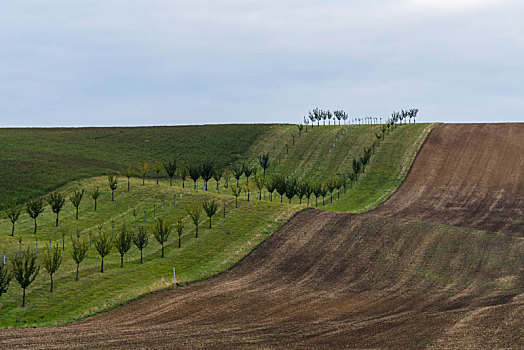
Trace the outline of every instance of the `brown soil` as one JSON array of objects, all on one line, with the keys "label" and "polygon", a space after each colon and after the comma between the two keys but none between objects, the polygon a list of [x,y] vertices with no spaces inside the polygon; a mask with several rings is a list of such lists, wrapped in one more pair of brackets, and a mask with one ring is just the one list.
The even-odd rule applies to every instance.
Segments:
[{"label": "brown soil", "polygon": [[[524,241],[513,224],[496,226],[503,234],[495,234],[443,225],[395,219],[397,217],[429,220],[432,216],[420,210],[420,218],[403,214],[403,202],[416,206],[409,189],[424,184],[411,178],[421,176],[430,181],[423,191],[433,193],[432,185],[443,163],[449,171],[454,166],[439,159],[447,155],[438,149],[436,139],[446,143],[441,148],[447,149],[448,133],[468,134],[465,126],[443,125],[432,133],[406,181],[386,206],[398,201],[398,210],[394,216],[381,208],[371,213],[359,215],[310,210],[298,214],[233,269],[215,278],[182,288],[162,292],[77,323],[65,326],[33,329],[9,329],[0,331],[0,348],[71,348],[295,348],[299,349],[348,348],[523,349],[524,343]],[[508,205],[509,215],[500,210],[506,206],[499,198],[493,207],[495,216],[514,219],[522,208],[522,198],[514,196],[522,193],[522,159],[517,152],[511,161],[470,162],[469,149],[462,147],[460,158],[454,160],[463,175],[441,175],[450,179],[442,183],[459,185],[459,178],[466,178],[466,190],[455,189],[447,204],[457,200],[456,207],[470,205],[461,201],[469,195],[479,202],[469,218],[457,208],[445,210],[444,199],[433,202],[436,221],[485,228],[495,222],[483,208],[473,188],[484,188],[480,198],[498,198],[492,193],[503,193],[508,203],[517,203],[517,209]],[[479,130],[499,130],[494,134],[503,135],[505,127],[522,135],[522,126],[475,126]],[[497,178],[490,173],[505,174],[507,181],[499,180],[498,185],[472,177],[471,172],[485,175],[489,179]],[[506,170],[484,166],[493,163],[506,165]],[[432,197],[414,191],[419,201]],[[522,149],[515,140],[509,148]],[[465,141],[465,145],[477,145],[472,141]],[[478,172],[477,166],[483,167],[485,172]],[[463,164],[470,163],[470,172]],[[428,169],[420,168],[421,161]]]},{"label": "brown soil", "polygon": [[420,151],[407,178],[397,192],[374,212],[381,216],[410,219],[474,228],[524,237],[524,123],[513,124],[444,124],[434,129]]}]

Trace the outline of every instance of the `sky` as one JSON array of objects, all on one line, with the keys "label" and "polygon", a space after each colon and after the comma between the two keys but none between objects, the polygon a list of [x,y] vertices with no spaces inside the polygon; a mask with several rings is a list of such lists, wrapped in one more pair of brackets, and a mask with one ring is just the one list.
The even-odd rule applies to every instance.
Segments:
[{"label": "sky", "polygon": [[416,108],[420,110],[417,122],[487,122],[524,121],[524,1],[514,0],[265,0],[176,0],[78,0],[1,1],[0,8],[0,127],[29,126],[66,126],[159,125],[236,123],[299,123],[312,108],[345,110],[351,118],[367,116],[387,118],[393,110]]}]

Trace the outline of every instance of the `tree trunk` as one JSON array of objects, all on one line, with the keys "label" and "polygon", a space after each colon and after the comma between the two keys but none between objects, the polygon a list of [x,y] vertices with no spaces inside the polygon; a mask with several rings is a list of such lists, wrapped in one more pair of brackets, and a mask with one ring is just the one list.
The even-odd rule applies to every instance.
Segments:
[{"label": "tree trunk", "polygon": [[[14,236],[15,225],[16,224],[12,223],[12,231],[11,236]],[[57,225],[58,227],[58,224]]]},{"label": "tree trunk", "polygon": [[198,225],[194,225],[196,226],[196,238],[198,238]]},{"label": "tree trunk", "polygon": [[[56,227],[60,226],[59,225],[59,213],[57,213],[56,222]],[[14,227],[13,228],[14,230]]]},{"label": "tree trunk", "polygon": [[235,203],[235,207],[238,208],[238,197],[234,197],[236,198]]},{"label": "tree trunk", "polygon": [[101,264],[101,268],[100,272],[103,273],[104,259],[102,256]]},{"label": "tree trunk", "polygon": [[53,292],[53,274],[50,274],[51,281],[50,292]]},{"label": "tree trunk", "polygon": [[315,200],[315,207],[318,207],[318,198],[316,195]]},{"label": "tree trunk", "polygon": [[25,307],[25,288],[23,288],[23,298],[22,307]]},{"label": "tree trunk", "polygon": [[162,242],[162,250],[161,257],[164,258],[164,246]]},{"label": "tree trunk", "polygon": [[94,211],[98,210],[97,209],[97,199],[95,199],[95,204]]},{"label": "tree trunk", "polygon": [[76,269],[76,279],[74,280],[78,281],[79,273],[79,264],[77,264]]},{"label": "tree trunk", "polygon": [[185,188],[185,179],[182,179],[183,181],[182,187]]},{"label": "tree trunk", "polygon": [[283,196],[279,193],[281,201],[282,204],[283,202]]},{"label": "tree trunk", "polygon": [[333,198],[333,194],[331,191],[330,196],[330,202],[332,203]]},{"label": "tree trunk", "polygon": [[170,177],[170,186],[172,186],[172,177]]},{"label": "tree trunk", "polygon": [[121,255],[121,266],[119,267],[123,268],[123,255]]},{"label": "tree trunk", "polygon": [[178,247],[181,248],[181,236],[179,236],[178,243]]},{"label": "tree trunk", "polygon": [[112,201],[114,201],[114,192],[112,189]]},{"label": "tree trunk", "polygon": [[247,200],[249,203],[250,199],[250,193],[248,190],[247,195]]},{"label": "tree trunk", "polygon": [[209,217],[209,227],[211,230],[212,226],[212,217]]},{"label": "tree trunk", "polygon": [[159,185],[159,179],[157,175],[156,180],[156,184]]},{"label": "tree trunk", "polygon": [[80,208],[76,207],[76,220],[78,220],[78,213],[79,209]]},{"label": "tree trunk", "polygon": [[223,210],[223,216],[225,219],[226,215],[226,209],[224,205]]},{"label": "tree trunk", "polygon": [[325,198],[323,195],[322,199],[323,197],[322,204],[324,207],[324,202]]},{"label": "tree trunk", "polygon": [[130,191],[130,180],[128,177],[127,190],[129,193]]},{"label": "tree trunk", "polygon": [[140,249],[140,259],[141,257],[140,263],[143,264],[143,249]]}]

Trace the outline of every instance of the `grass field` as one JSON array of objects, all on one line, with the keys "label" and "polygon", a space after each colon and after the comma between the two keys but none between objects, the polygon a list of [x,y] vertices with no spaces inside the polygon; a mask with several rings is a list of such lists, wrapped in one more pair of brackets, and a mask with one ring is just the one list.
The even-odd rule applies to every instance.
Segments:
[{"label": "grass field", "polygon": [[[87,191],[81,204],[79,221],[75,220],[73,207],[68,200],[60,217],[60,228],[54,228],[55,216],[48,207],[38,220],[39,230],[36,236],[32,234],[33,222],[24,212],[16,226],[15,237],[3,235],[0,241],[11,255],[18,253],[18,237],[22,238],[22,249],[35,249],[38,238],[39,262],[50,243],[62,245],[62,239],[65,235],[64,263],[55,277],[55,292],[49,293],[49,276],[43,270],[27,292],[27,308],[21,308],[21,290],[14,280],[8,292],[0,298],[0,327],[36,326],[66,323],[124,303],[147,293],[169,287],[172,283],[172,268],[176,267],[179,282],[186,283],[209,277],[230,267],[276,230],[295,213],[305,207],[299,205],[297,197],[289,206],[287,199],[281,204],[277,194],[271,203],[264,192],[262,201],[258,201],[258,191],[253,187],[250,201],[246,201],[246,193],[241,194],[239,209],[234,208],[235,200],[221,182],[217,193],[215,180],[209,181],[209,193],[195,193],[192,181],[186,179],[186,188],[182,189],[182,180],[175,179],[173,188],[164,177],[157,186],[154,180],[146,180],[146,186],[140,186],[141,179],[131,178],[131,192],[126,192],[126,178],[120,177],[119,187],[115,194],[115,202],[111,202],[106,177],[96,177],[70,182],[59,190],[69,195],[76,188],[83,187]],[[244,149],[236,148],[228,150],[226,141],[213,149],[223,162],[244,161],[255,164],[257,155],[267,152],[271,154],[272,164],[267,175],[278,173],[309,179],[313,182],[325,180],[333,174],[341,174],[351,169],[351,160],[375,139],[374,132],[378,126],[322,126],[303,132],[292,146],[291,135],[297,131],[296,125],[274,125],[254,130],[252,135],[243,139]],[[404,179],[418,149],[434,124],[412,124],[399,127],[389,135],[376,150],[364,174],[348,193],[334,196],[334,201],[318,207],[338,211],[361,212],[379,205]],[[112,231],[112,221],[119,228],[124,221],[130,227],[134,226],[133,208],[137,213],[138,223],[142,224],[146,215],[148,227],[153,221],[153,207],[158,216],[165,216],[171,221],[178,217],[184,217],[185,227],[182,239],[182,248],[178,250],[176,233],[172,232],[166,251],[166,258],[160,259],[160,246],[151,236],[149,246],[144,250],[145,264],[139,265],[139,252],[133,247],[126,257],[124,269],[119,268],[120,257],[115,249],[105,260],[105,273],[99,273],[100,259],[92,246],[80,272],[80,282],[74,282],[75,266],[70,256],[70,235],[80,230],[86,239],[96,232],[97,225],[104,223],[104,229]],[[62,181],[124,166],[133,160],[130,153],[151,154],[156,158],[162,158],[161,146],[170,128],[163,130],[166,135],[145,128],[122,130],[122,139],[114,144],[114,156],[108,155],[100,144],[76,151],[86,157],[79,160],[92,159],[93,163],[71,163],[71,173],[67,168],[55,173],[51,159],[34,157],[33,167],[39,161],[49,162],[42,169],[46,183],[30,190],[21,183],[11,189],[22,197],[55,187]],[[219,212],[213,220],[213,229],[207,229],[208,221],[204,212],[198,239],[194,239],[194,226],[184,211],[188,203],[210,197],[219,201]],[[155,134],[159,138],[142,153],[137,150],[138,144],[133,142],[127,148],[125,139],[131,132]],[[104,192],[99,200],[99,208],[95,213],[89,193],[95,184]],[[68,141],[43,150],[52,155],[62,145],[72,144],[80,129],[62,131],[71,133]],[[202,139],[202,145],[194,146],[198,161],[210,155],[208,148],[202,148],[206,141]],[[0,233],[10,233],[10,223],[5,219],[0,219]],[[112,139],[119,129],[107,129],[105,137]],[[227,208],[226,218],[221,218],[224,202]],[[36,142],[33,146],[25,144],[26,149],[42,147]],[[82,139],[87,143],[92,142],[93,134]],[[86,129],[91,134],[101,131]],[[203,189],[203,181],[199,180],[199,188]],[[188,145],[183,152],[191,152]],[[7,164],[2,171],[7,172]]]},{"label": "grass field", "polygon": [[[176,266],[178,282],[182,284],[209,277],[230,267],[288,220],[300,207],[262,201],[239,201],[239,208],[234,208],[234,197],[200,193],[188,195],[186,191],[180,200],[181,188],[171,187],[165,182],[157,186],[152,179],[143,187],[140,179],[132,179],[131,192],[126,192],[123,185],[115,194],[115,201],[111,202],[111,194],[107,186],[105,176],[68,184],[60,190],[67,194],[80,185],[88,189],[97,184],[103,191],[95,213],[92,199],[86,195],[80,206],[79,221],[75,220],[75,209],[68,201],[60,215],[60,228],[54,228],[55,216],[48,208],[38,220],[39,228],[37,234],[32,234],[33,222],[27,215],[23,215],[18,223],[15,237],[3,236],[0,242],[7,246],[8,257],[18,253],[18,238],[22,237],[22,248],[34,250],[38,239],[38,260],[40,264],[50,243],[62,245],[62,236],[66,235],[62,266],[55,276],[55,291],[49,292],[49,275],[42,269],[34,283],[28,288],[26,308],[21,308],[21,288],[13,280],[7,293],[0,298],[0,327],[45,325],[68,322],[118,305],[150,292],[168,287],[173,283],[172,269]],[[178,249],[178,237],[174,229],[167,244],[164,259],[160,258],[160,246],[151,235],[148,246],[144,251],[144,264],[140,265],[139,252],[134,246],[125,257],[124,268],[120,268],[120,257],[115,248],[104,260],[104,273],[100,273],[100,260],[93,246],[89,250],[88,258],[80,267],[80,282],[75,282],[75,265],[70,255],[70,235],[80,230],[84,239],[89,240],[90,234],[95,234],[97,225],[103,222],[105,230],[111,231],[111,220],[115,221],[117,231],[125,221],[129,229],[134,227],[133,208],[138,213],[138,225],[150,226],[153,222],[154,205],[157,215],[171,219],[184,216],[185,229],[182,238],[182,248]],[[185,209],[188,203],[214,197],[219,202],[219,212],[213,219],[212,229],[208,229],[209,220],[203,212],[199,232],[199,239],[195,239],[195,226],[186,214]],[[9,223],[2,219],[0,226],[0,232],[9,231]],[[222,218],[224,202],[226,206],[226,218]],[[173,195],[177,200],[173,206]],[[162,201],[166,205],[163,213]],[[147,222],[144,224],[144,210]]]},{"label": "grass field", "polygon": [[[273,164],[267,174],[280,173],[308,179],[312,182],[321,182],[339,174],[343,174],[352,170],[351,161],[362,153],[363,147],[369,147],[376,138],[374,133],[379,129],[376,125],[361,125],[348,128],[341,126],[322,126],[309,129],[307,133],[303,132],[301,137],[297,137],[293,147],[291,134],[298,134],[296,126],[280,126],[261,136],[250,148],[248,156],[252,163],[256,163],[256,155],[267,152],[272,156]],[[437,124],[404,124],[390,133],[375,151],[370,163],[366,168],[365,174],[361,174],[358,182],[354,184],[353,188],[348,187],[345,194],[341,193],[334,202],[320,207],[324,209],[357,213],[372,209],[380,204],[394,192],[406,176],[418,150],[431,130]],[[290,150],[286,151],[285,143],[289,145]],[[293,203],[299,203],[298,199],[294,198]]]},{"label": "grass field", "polygon": [[71,181],[103,174],[110,170],[121,171],[131,165],[135,167],[140,162],[146,161],[150,162],[159,161],[175,156],[179,161],[183,158],[198,162],[211,158],[220,166],[227,165],[244,155],[245,151],[257,138],[271,127],[265,124],[246,124],[244,125],[215,125],[193,126],[124,128],[100,128],[0,129],[0,202],[10,201],[15,198],[22,202],[30,198],[42,195]]}]

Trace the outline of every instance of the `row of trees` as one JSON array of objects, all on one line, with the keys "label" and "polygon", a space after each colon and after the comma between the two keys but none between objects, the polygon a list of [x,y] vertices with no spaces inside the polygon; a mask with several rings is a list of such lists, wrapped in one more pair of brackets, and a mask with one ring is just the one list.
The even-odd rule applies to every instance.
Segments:
[{"label": "row of trees", "polygon": [[[341,120],[343,120],[345,125],[348,118],[349,118],[347,113],[341,110],[336,110],[332,112],[328,110],[323,110],[316,108],[308,112],[308,116],[303,117],[307,132],[307,125],[311,122],[313,128],[316,121],[318,127],[322,120],[324,125],[327,118],[328,122],[329,126],[332,118],[333,118],[333,125],[335,125],[335,119],[337,119],[340,126]],[[409,120],[410,124],[412,119],[414,124],[416,121],[416,117],[418,113],[418,109],[412,108],[414,109],[402,110],[399,112],[393,112],[391,118],[387,119],[386,123],[394,122],[392,123],[400,122],[401,125],[403,120]],[[382,124],[382,117],[373,117],[367,116],[365,117],[354,117],[349,120],[349,124]]]},{"label": "row of trees", "polygon": [[[98,226],[98,231],[93,240],[95,249],[101,259],[100,272],[104,273],[104,258],[110,254],[114,247],[120,255],[120,267],[124,267],[124,255],[129,252],[133,244],[140,252],[140,264],[143,264],[143,249],[148,246],[150,234],[147,227],[139,225],[135,231],[130,231],[125,224],[113,235],[103,229],[102,225]],[[28,246],[27,251],[21,252],[10,259],[12,264],[12,272],[10,272],[4,264],[0,264],[0,296],[8,290],[10,282],[13,276],[23,290],[22,307],[25,307],[26,290],[39,274],[40,268],[36,261],[37,251],[31,251]],[[161,257],[164,258],[165,243],[167,242],[174,227],[178,235],[178,247],[181,248],[181,238],[184,228],[183,218],[178,218],[173,223],[163,218],[157,218],[152,229],[152,235],[161,247]],[[218,210],[218,204],[212,200],[206,200],[190,204],[186,208],[186,212],[194,224],[196,236],[198,239],[198,229],[203,212],[209,217],[209,228],[212,228],[212,217],[216,215]],[[89,245],[87,240],[82,239],[78,231],[75,236],[71,236],[71,256],[76,265],[76,275],[75,280],[79,281],[79,267],[88,255]],[[50,276],[50,292],[53,292],[53,276],[58,270],[62,263],[62,252],[57,244],[44,255],[42,266]],[[225,216],[225,205],[224,207],[224,218]]]}]

